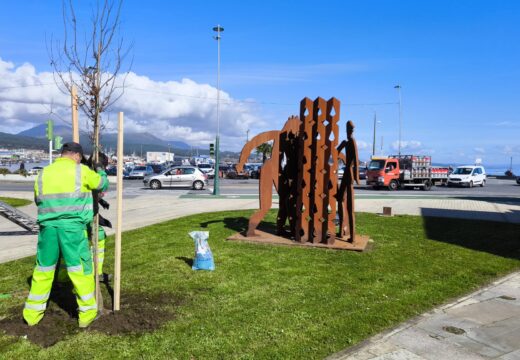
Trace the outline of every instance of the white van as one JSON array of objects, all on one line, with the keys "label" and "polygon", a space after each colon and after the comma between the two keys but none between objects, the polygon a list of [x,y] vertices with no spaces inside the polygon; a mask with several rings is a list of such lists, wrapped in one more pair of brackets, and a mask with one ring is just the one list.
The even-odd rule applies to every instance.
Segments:
[{"label": "white van", "polygon": [[448,177],[447,186],[466,186],[471,188],[476,185],[485,186],[486,182],[486,174],[485,170],[483,166],[477,166],[468,165],[457,167]]}]

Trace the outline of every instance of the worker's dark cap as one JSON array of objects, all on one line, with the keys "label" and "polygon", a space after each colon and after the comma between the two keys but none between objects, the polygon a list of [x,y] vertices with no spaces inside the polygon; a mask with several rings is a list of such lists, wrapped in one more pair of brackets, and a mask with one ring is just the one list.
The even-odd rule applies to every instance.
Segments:
[{"label": "worker's dark cap", "polygon": [[82,155],[83,155],[83,150],[81,145],[77,143],[73,142],[69,142],[64,144],[63,145],[61,151],[62,153],[66,151],[71,152],[78,153]]}]

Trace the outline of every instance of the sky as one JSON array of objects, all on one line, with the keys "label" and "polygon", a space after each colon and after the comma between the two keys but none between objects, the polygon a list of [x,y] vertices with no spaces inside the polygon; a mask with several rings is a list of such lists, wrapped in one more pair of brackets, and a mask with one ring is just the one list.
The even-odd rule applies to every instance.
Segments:
[{"label": "sky", "polygon": [[[336,97],[341,101],[340,130],[344,138],[346,120],[352,120],[356,126],[355,133],[361,160],[367,160],[372,153],[374,121],[376,115],[376,154],[390,155],[397,152],[399,137],[399,95],[394,85],[401,84],[402,133],[401,142],[402,153],[431,155],[436,163],[472,164],[479,158],[486,166],[508,165],[512,156],[516,169],[520,170],[520,24],[520,2],[512,0],[402,1],[380,0],[352,1],[192,1],[126,0],[122,7],[120,36],[131,48],[128,60],[132,58],[124,94],[105,116],[109,131],[116,128],[116,112],[125,112],[125,131],[146,131],[166,140],[180,140],[196,146],[206,146],[213,141],[217,130],[216,102],[217,68],[217,46],[212,28],[218,24],[224,27],[221,40],[221,103],[220,128],[222,149],[239,151],[247,139],[263,131],[280,129],[289,116],[299,114],[299,101],[305,97]],[[62,1],[5,0],[0,13],[0,131],[16,133],[44,122],[50,117],[59,125],[70,120],[69,100],[54,84],[48,49],[53,41],[63,41]],[[95,1],[74,1],[81,33],[88,33],[86,29]]]}]

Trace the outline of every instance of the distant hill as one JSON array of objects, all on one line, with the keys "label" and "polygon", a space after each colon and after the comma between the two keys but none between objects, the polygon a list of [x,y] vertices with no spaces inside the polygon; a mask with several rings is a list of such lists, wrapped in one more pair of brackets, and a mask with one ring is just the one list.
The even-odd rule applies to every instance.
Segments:
[{"label": "distant hill", "polygon": [[170,144],[171,147],[174,147],[180,149],[191,149],[191,146],[188,144],[181,141],[176,141],[172,140],[170,141],[166,140],[164,141],[166,144]]},{"label": "distant hill", "polygon": [[48,149],[48,141],[45,139],[38,139],[33,137],[23,136],[6,133],[0,132],[0,148],[16,149],[21,148],[40,150],[44,150]]},{"label": "distant hill", "polygon": [[[124,134],[124,142],[125,154],[129,154],[134,153],[139,155],[148,151],[167,151],[169,150],[177,155],[184,156],[199,154],[204,155],[209,153],[209,149],[197,149],[184,142],[175,140],[169,141],[163,140],[149,133],[128,132]],[[48,149],[48,142],[46,139],[46,124],[42,124],[16,134],[0,133],[0,147],[11,148]],[[116,151],[117,146],[117,133],[104,133],[101,137],[100,142],[104,149]],[[53,131],[55,136],[60,136],[63,138],[62,143],[68,142],[72,140],[72,128],[64,125],[55,125]],[[87,134],[82,133],[80,136],[80,142],[83,146],[86,153],[90,153],[92,148]]]},{"label": "distant hill", "polygon": [[[41,124],[27,130],[24,130],[16,135],[38,138],[46,138],[46,130],[47,124]],[[53,130],[54,136],[61,136],[65,138],[72,138],[72,128],[67,126],[61,125],[54,125]]]}]

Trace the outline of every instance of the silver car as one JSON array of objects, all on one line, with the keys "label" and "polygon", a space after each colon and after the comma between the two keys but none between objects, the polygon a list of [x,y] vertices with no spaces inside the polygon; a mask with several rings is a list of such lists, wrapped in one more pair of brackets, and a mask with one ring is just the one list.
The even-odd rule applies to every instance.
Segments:
[{"label": "silver car", "polygon": [[159,174],[146,176],[143,181],[145,186],[148,186],[152,189],[159,189],[163,187],[177,187],[175,186],[191,187],[197,190],[202,190],[207,183],[207,175],[203,174],[197,167],[191,166],[179,166],[168,169]]}]

